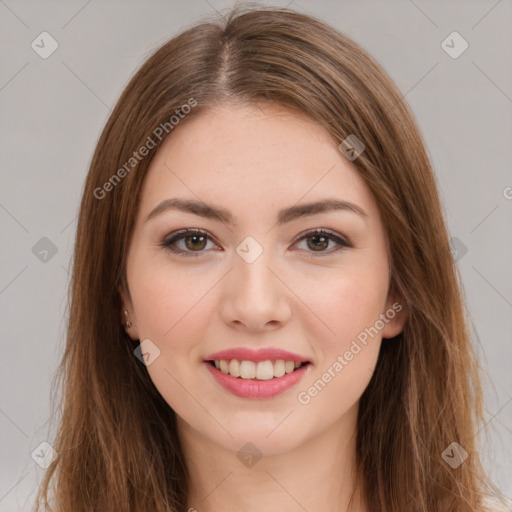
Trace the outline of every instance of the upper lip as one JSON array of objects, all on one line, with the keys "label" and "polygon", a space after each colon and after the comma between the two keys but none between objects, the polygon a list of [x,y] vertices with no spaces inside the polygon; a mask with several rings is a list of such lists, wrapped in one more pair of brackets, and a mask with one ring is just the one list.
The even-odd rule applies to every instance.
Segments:
[{"label": "upper lip", "polygon": [[234,359],[252,361],[257,362],[269,360],[281,360],[299,362],[309,362],[307,359],[297,354],[276,348],[264,348],[256,350],[245,348],[233,348],[214,353],[208,356],[205,360],[208,361],[230,360]]}]

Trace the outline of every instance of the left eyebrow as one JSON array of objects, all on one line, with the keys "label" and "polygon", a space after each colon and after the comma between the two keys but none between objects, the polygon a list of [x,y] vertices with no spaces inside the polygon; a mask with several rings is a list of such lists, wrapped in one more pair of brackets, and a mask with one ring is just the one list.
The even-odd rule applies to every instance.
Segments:
[{"label": "left eyebrow", "polygon": [[[322,200],[289,207],[283,209],[278,212],[277,220],[277,224],[281,225],[292,221],[302,217],[314,215],[331,211],[345,211],[354,213],[365,219],[369,215],[359,206],[353,203],[335,198],[327,198]],[[163,201],[151,211],[144,222],[147,222],[151,219],[164,212],[170,210],[178,210],[232,225],[234,224],[234,215],[228,210],[221,207],[194,200],[175,198],[171,198]]]}]

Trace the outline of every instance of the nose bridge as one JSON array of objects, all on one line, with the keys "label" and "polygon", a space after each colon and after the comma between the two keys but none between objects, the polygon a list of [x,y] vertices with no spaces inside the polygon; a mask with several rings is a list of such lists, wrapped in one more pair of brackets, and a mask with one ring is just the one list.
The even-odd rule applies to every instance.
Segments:
[{"label": "nose bridge", "polygon": [[276,253],[271,247],[263,246],[263,242],[257,242],[253,239],[243,241],[236,249],[233,259],[233,268],[230,274],[230,280],[224,298],[224,305],[222,312],[225,322],[243,324],[251,330],[258,330],[268,323],[283,322],[289,317],[290,309],[288,299],[287,288],[275,274],[279,274]]},{"label": "nose bridge", "polygon": [[248,293],[252,299],[262,298],[269,300],[273,297],[275,293],[279,293],[275,275],[271,272],[270,268],[276,267],[275,252],[270,245],[269,239],[258,242],[252,237],[247,237],[236,249],[236,255],[234,259],[235,273],[235,279],[239,285],[235,287],[243,293]]}]

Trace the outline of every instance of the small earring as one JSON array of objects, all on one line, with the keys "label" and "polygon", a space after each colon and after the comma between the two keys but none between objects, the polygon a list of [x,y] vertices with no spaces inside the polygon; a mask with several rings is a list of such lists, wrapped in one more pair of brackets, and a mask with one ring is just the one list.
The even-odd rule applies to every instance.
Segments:
[{"label": "small earring", "polygon": [[[127,329],[131,328],[132,325],[128,320],[125,324]],[[125,310],[124,311],[125,316],[128,316],[128,312],[129,311]]]}]

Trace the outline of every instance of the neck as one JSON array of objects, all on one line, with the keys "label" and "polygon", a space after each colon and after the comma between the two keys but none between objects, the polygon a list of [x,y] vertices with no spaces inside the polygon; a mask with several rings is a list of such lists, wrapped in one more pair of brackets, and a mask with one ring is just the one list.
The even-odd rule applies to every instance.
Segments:
[{"label": "neck", "polygon": [[320,510],[327,512],[366,512],[356,482],[356,466],[355,447],[357,404],[327,430],[317,434],[288,452],[270,455],[262,454],[258,461],[248,459],[245,466],[238,457],[237,453],[213,442],[178,418],[178,427],[189,474],[190,484],[187,511],[210,512],[221,510],[225,512],[240,511],[253,512],[286,510],[292,512]]}]

